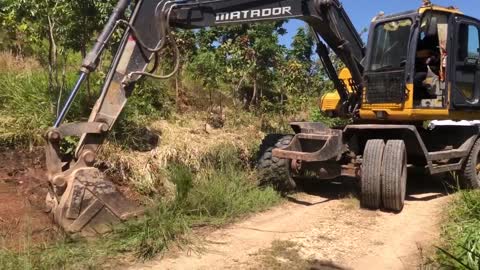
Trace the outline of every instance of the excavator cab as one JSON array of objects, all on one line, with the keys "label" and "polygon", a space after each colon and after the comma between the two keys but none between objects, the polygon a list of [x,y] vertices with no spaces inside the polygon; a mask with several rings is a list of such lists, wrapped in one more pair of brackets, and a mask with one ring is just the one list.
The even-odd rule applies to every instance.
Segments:
[{"label": "excavator cab", "polygon": [[447,49],[446,47],[448,24],[448,17],[444,14],[436,12],[427,12],[421,20],[415,55],[414,88],[414,107],[419,108],[440,108],[444,107],[445,93],[445,77],[446,73],[444,64],[446,64]]},{"label": "excavator cab", "polygon": [[446,73],[447,55],[448,15],[440,12],[427,12],[421,20],[415,55],[415,68],[413,81],[414,85],[413,94],[413,104],[414,108],[445,108],[446,82]]},{"label": "excavator cab", "polygon": [[364,77],[365,87],[360,114],[362,119],[402,122],[424,121],[428,120],[457,119],[468,120],[478,116],[467,112],[480,108],[479,57],[479,29],[480,24],[478,20],[464,15],[457,9],[453,7],[442,7],[429,4],[422,7],[418,10],[386,16],[377,16],[372,23],[367,51]]},{"label": "excavator cab", "polygon": [[[449,36],[454,34],[452,23],[453,17],[460,14],[457,9],[432,6],[389,16],[382,15],[375,17],[371,24],[367,50],[364,60],[365,64],[364,81],[365,86],[362,99],[361,118],[381,120],[408,121],[410,117],[415,118],[414,114],[418,114],[418,118],[424,118],[432,114],[431,109],[448,109],[448,80],[447,76],[450,45],[447,41]],[[330,116],[338,116],[339,96],[335,93],[328,93],[322,97],[320,108]],[[342,70],[339,74],[339,78],[348,86],[350,77],[347,70]]]}]

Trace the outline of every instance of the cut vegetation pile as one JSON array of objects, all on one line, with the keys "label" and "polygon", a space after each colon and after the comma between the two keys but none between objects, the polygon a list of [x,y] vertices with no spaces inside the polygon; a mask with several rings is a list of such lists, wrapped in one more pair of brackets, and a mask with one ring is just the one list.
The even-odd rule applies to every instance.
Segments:
[{"label": "cut vegetation pile", "polygon": [[166,168],[172,164],[178,164],[186,167],[195,173],[201,173],[209,164],[216,163],[228,164],[235,161],[234,157],[243,166],[248,166],[255,153],[263,135],[259,128],[253,125],[235,129],[216,129],[206,128],[205,121],[191,115],[185,115],[169,121],[157,121],[150,125],[149,133],[155,134],[150,136],[158,136],[158,145],[152,146],[150,151],[143,152],[126,149],[119,151],[119,146],[115,144],[109,144],[104,149],[101,160],[107,160],[108,171],[124,181],[134,186],[136,190],[144,194],[158,194],[171,195],[171,184],[165,181],[166,177]]}]

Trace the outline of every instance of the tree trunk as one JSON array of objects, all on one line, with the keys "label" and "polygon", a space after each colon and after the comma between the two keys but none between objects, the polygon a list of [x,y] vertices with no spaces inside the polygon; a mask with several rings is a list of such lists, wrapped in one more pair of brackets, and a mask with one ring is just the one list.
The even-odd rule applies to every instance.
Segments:
[{"label": "tree trunk", "polygon": [[[55,24],[50,16],[47,16],[48,21],[49,43],[49,78],[48,80],[49,90],[52,97],[56,97],[58,94],[58,69],[57,65],[58,61],[57,59],[58,51],[54,35]],[[60,104],[56,104],[57,108]],[[52,114],[53,110],[54,106],[52,106]]]},{"label": "tree trunk", "polygon": [[250,102],[250,106],[256,106],[257,104],[258,96],[258,92],[257,77],[255,73],[253,81],[253,92],[252,97]]},{"label": "tree trunk", "polygon": [[237,86],[233,89],[234,92],[232,93],[233,101],[234,106],[236,106],[236,97],[238,97],[238,92],[239,94],[240,89],[244,82],[246,78],[247,74],[245,74],[241,79]]},{"label": "tree trunk", "polygon": [[68,54],[69,53],[65,52],[63,54],[63,61],[64,61],[62,69],[62,83],[60,87],[58,95],[57,108],[57,117],[58,115],[59,117],[62,104],[62,97],[64,92],[65,92],[67,85],[66,70],[67,68]]},{"label": "tree trunk", "polygon": [[175,76],[175,83],[176,99],[177,111],[181,111],[181,106],[180,93],[179,78],[179,74],[177,71],[177,74]]}]

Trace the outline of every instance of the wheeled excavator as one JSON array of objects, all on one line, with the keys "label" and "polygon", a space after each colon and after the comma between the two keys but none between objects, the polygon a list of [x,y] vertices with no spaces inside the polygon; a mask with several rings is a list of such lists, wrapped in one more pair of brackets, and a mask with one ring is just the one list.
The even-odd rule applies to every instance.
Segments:
[{"label": "wheeled excavator", "polygon": [[[408,165],[423,168],[432,175],[447,172],[458,172],[463,186],[471,188],[479,188],[480,155],[479,127],[474,125],[439,125],[428,129],[423,122],[431,120],[461,120],[480,119],[480,21],[465,15],[454,7],[440,7],[425,1],[418,9],[391,15],[380,14],[372,20],[368,41],[365,45],[339,0],[135,0],[120,0],[92,49],[83,62],[78,80],[57,120],[47,134],[46,158],[50,190],[45,202],[57,223],[67,232],[100,233],[110,230],[111,225],[142,214],[142,210],[123,197],[95,165],[98,151],[131,95],[135,95],[135,84],[145,77],[164,79],[171,77],[178,68],[180,51],[172,34],[175,29],[193,29],[268,21],[296,19],[305,21],[311,28],[316,41],[316,50],[326,73],[337,91],[321,97],[320,107],[328,116],[351,119],[351,124],[330,128],[321,123],[299,122],[290,124],[295,135],[270,142],[260,159],[258,169],[266,172],[265,177],[290,188],[295,187],[295,176],[310,171],[319,179],[332,179],[344,176],[358,179],[361,189],[361,207],[399,212],[404,208]],[[100,95],[87,122],[77,123],[65,123],[65,118],[83,83],[97,68],[99,60],[112,36],[118,29],[123,29],[124,34],[107,75]],[[155,72],[161,62],[160,54],[167,49],[173,53],[175,67],[172,74],[159,75]],[[70,136],[80,138],[75,156],[66,158],[59,149],[63,139]],[[334,53],[346,68],[340,71],[336,70],[331,58]]]}]

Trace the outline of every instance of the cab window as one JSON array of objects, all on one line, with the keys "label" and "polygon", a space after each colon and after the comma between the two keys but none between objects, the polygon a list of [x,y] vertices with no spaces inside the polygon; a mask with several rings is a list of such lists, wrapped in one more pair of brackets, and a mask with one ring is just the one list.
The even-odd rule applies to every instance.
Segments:
[{"label": "cab window", "polygon": [[461,24],[459,34],[459,43],[458,58],[461,60],[467,60],[467,58],[479,58],[480,56],[479,47],[480,49],[480,40],[479,29],[474,25]]},{"label": "cab window", "polygon": [[475,93],[476,81],[475,83],[476,72],[475,68],[480,57],[480,33],[478,28],[476,25],[468,24],[461,24],[459,30],[458,50],[457,55],[457,61],[459,61],[463,67],[462,69],[457,69],[457,87],[467,100],[473,100],[475,97]]}]

